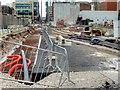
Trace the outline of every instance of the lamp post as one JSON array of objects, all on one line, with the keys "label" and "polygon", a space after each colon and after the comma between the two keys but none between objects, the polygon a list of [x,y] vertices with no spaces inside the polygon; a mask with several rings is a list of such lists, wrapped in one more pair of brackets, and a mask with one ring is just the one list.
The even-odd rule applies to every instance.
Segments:
[{"label": "lamp post", "polygon": [[41,1],[41,28],[42,26],[42,0]]}]

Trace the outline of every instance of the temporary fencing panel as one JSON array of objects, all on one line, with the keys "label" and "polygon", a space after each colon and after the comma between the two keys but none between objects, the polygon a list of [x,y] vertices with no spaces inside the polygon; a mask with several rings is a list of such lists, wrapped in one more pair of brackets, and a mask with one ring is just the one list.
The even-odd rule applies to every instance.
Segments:
[{"label": "temporary fencing panel", "polygon": [[[47,49],[38,47],[38,48],[31,46],[25,45],[18,43],[16,43],[8,41],[0,40],[0,45],[3,46],[1,45],[5,46],[0,48],[0,49],[2,52],[1,56],[0,57],[0,62],[1,72],[3,73],[7,73],[14,77],[18,80],[22,80],[22,82],[29,81],[29,83],[33,83],[37,81],[41,80],[46,77],[44,76],[52,75],[53,73],[57,74],[61,74],[60,75],[58,86],[59,88],[68,78],[68,81],[73,82],[70,80],[69,71],[68,58],[66,49],[57,45],[53,45],[52,41],[49,37],[49,33],[48,35],[47,31],[43,31],[43,36],[42,36],[46,46],[48,46],[45,48]],[[29,67],[28,68],[28,70],[24,70],[26,69],[22,67]],[[28,73],[27,77],[24,76],[25,72],[26,74]],[[26,64],[25,63],[25,57],[26,59]],[[21,54],[21,51],[24,51],[24,53],[22,52]],[[56,78],[55,76],[54,78]],[[56,58],[53,58],[54,57]],[[27,64],[27,66],[26,65]]]}]

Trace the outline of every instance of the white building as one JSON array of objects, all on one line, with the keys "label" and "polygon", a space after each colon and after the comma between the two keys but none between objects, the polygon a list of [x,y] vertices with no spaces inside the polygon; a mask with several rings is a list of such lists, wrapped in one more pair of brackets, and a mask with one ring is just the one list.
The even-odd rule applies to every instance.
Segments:
[{"label": "white building", "polygon": [[118,16],[118,18],[119,20],[114,22],[114,37],[116,38],[120,38],[120,4],[120,0],[118,2],[118,4],[117,9],[119,13]]},{"label": "white building", "polygon": [[118,20],[118,11],[82,11],[78,14],[84,18],[82,19],[90,19],[94,21],[95,23],[100,22],[98,23],[103,23],[105,21],[109,21],[113,20],[114,21]]},{"label": "white building", "polygon": [[79,3],[75,3],[71,2],[72,3],[68,2],[55,2],[54,5],[54,20],[55,24],[58,20],[62,20],[63,19],[64,20],[66,24],[75,24],[77,20],[78,15],[79,17],[80,8],[80,4]]}]

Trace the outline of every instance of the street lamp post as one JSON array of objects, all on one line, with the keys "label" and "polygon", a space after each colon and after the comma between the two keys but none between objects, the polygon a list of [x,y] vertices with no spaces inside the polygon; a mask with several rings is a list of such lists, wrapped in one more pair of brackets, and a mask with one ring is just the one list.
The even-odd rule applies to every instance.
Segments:
[{"label": "street lamp post", "polygon": [[42,0],[41,1],[41,28],[42,26]]}]

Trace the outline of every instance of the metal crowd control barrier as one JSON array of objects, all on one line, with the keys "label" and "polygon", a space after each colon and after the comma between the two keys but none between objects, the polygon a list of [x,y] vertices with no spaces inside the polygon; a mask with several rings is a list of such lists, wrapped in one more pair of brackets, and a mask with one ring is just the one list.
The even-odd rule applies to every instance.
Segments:
[{"label": "metal crowd control barrier", "polygon": [[[64,48],[60,46],[53,44],[52,40],[50,38],[48,33],[49,33],[52,31],[49,32],[49,28],[45,28],[43,32],[42,33],[43,36],[46,41],[46,42],[48,46],[47,50],[48,48],[48,50],[52,50],[59,53],[63,54],[64,55],[54,54],[56,55],[49,53],[49,56],[52,58],[49,58],[49,64],[46,66],[50,66],[53,67],[54,70],[52,71],[60,71],[61,73],[61,75],[59,85],[60,87],[66,80],[67,78],[68,80],[68,81],[72,82],[74,84],[70,79],[69,68],[68,59],[67,50]],[[55,58],[54,57],[55,60],[55,66],[52,65],[52,59],[53,55]],[[62,82],[62,78],[65,76],[64,80]],[[65,73],[63,72],[66,72],[66,75],[64,75]]]},{"label": "metal crowd control barrier", "polygon": [[[49,36],[49,35],[45,29],[42,33],[43,37],[43,38],[45,41],[47,45],[47,48],[45,49],[52,51],[53,49],[53,43]],[[52,53],[47,52],[49,53],[48,54],[49,64],[45,67],[48,68],[46,67],[50,67],[54,68],[52,65]]]},{"label": "metal crowd control barrier", "polygon": [[[18,43],[2,40],[0,40],[0,44],[3,43],[5,44],[6,53],[3,53],[3,55],[0,55],[0,65],[1,69],[0,69],[2,73],[7,73],[16,78],[16,81],[22,80],[19,82],[26,82],[27,78],[26,80],[24,74],[23,66],[19,67],[19,66],[13,69],[11,69],[17,65],[22,64],[24,63],[22,63],[21,50],[24,50],[26,57],[27,58],[31,61],[32,61],[32,64],[29,66],[28,67],[29,79],[30,81],[26,83],[33,83],[37,81],[35,80],[39,78],[39,80],[44,79],[41,77],[44,77],[45,78],[43,73],[44,71],[46,75],[47,75],[49,71],[52,76],[53,73],[57,73],[61,74],[61,78],[59,79],[59,83],[58,85],[59,87],[63,84],[66,79],[68,79],[70,81],[69,73],[69,69],[67,55],[67,51],[63,48],[59,46],[55,45],[54,48],[54,52],[53,50],[49,50],[35,47],[31,46],[25,45]],[[54,72],[51,72],[51,71],[48,67],[47,69],[46,66],[50,63],[46,63],[49,59],[49,55],[47,57],[47,54],[49,54],[51,53],[52,57],[54,55],[56,59],[54,64],[54,62],[52,62],[54,68]],[[37,56],[37,58],[39,57],[39,61],[45,61],[40,63],[43,63],[41,64],[39,63],[37,67],[37,71],[33,77],[34,70],[32,69],[34,69],[33,64],[35,63],[35,59]],[[38,54],[39,51],[43,53],[40,54],[40,57]],[[42,72],[38,70],[40,69],[38,68],[41,68],[42,66]],[[18,57],[21,57],[19,60]],[[9,73],[11,70],[11,74]],[[49,85],[44,84],[47,86]],[[53,86],[51,85],[50,85],[48,86]],[[47,58],[46,60],[44,59]],[[3,50],[2,48],[1,50]],[[56,78],[55,76],[54,78]]]},{"label": "metal crowd control barrier", "polygon": [[[56,65],[55,69],[59,70],[61,72],[60,83],[59,81],[59,86],[63,86],[61,85],[67,80],[73,84],[76,84],[70,80],[70,74],[69,69],[68,56],[66,49],[60,46],[56,45],[54,45],[54,51],[57,52],[61,53],[65,56],[62,56],[58,54],[55,55],[56,59],[55,60],[55,65]],[[62,79],[64,76],[65,78],[62,80]]]},{"label": "metal crowd control barrier", "polygon": [[21,50],[22,57],[23,61],[24,73],[24,79],[25,81],[29,81],[28,68],[26,60],[26,58],[25,54],[23,50]]}]

